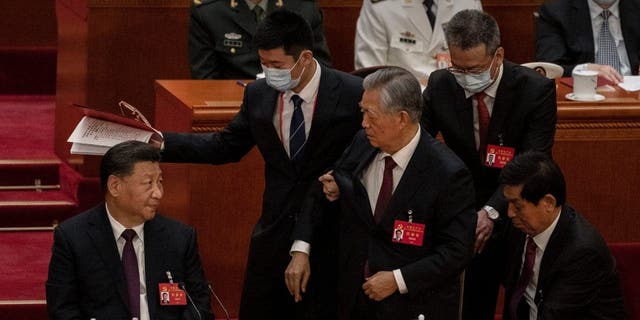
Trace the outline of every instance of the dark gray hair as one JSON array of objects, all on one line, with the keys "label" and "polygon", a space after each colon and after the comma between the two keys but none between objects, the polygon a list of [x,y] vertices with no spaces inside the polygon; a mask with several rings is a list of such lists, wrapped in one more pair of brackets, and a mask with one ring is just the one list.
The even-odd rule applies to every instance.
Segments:
[{"label": "dark gray hair", "polygon": [[485,44],[488,55],[493,55],[500,45],[500,31],[496,20],[491,16],[479,10],[462,10],[453,16],[450,21],[443,25],[446,40],[449,47],[455,47],[466,50],[476,47],[481,44]]},{"label": "dark gray hair", "polygon": [[367,76],[364,80],[363,85],[365,90],[379,90],[380,98],[380,106],[383,112],[388,113],[403,111],[407,112],[414,123],[420,120],[423,108],[423,101],[420,84],[414,75],[405,69],[398,67],[386,67],[375,72]]},{"label": "dark gray hair", "polygon": [[102,159],[100,167],[100,177],[102,190],[107,191],[107,182],[110,175],[124,177],[132,174],[135,164],[139,162],[159,162],[161,157],[161,153],[159,149],[148,144],[138,141],[127,141],[117,144],[109,149]]}]

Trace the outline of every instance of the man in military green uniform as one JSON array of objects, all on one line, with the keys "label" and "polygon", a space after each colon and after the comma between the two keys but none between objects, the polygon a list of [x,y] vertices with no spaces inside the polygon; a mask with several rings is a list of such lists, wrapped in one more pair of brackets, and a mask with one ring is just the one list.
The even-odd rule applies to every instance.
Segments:
[{"label": "man in military green uniform", "polygon": [[323,66],[331,66],[331,59],[323,31],[322,17],[315,0],[194,0],[191,10],[189,33],[189,56],[192,78],[197,79],[254,79],[262,70],[258,54],[253,42],[254,33],[257,25],[264,16],[273,11],[285,7],[300,14],[312,27],[314,39],[313,55]]}]

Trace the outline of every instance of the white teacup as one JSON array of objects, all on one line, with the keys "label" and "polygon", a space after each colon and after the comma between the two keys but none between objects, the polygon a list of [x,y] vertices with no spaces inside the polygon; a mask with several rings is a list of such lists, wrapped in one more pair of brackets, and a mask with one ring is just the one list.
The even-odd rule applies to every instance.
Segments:
[{"label": "white teacup", "polygon": [[573,94],[575,98],[580,99],[594,99],[596,96],[597,79],[598,73],[597,71],[589,70],[575,70],[572,72],[573,80]]}]

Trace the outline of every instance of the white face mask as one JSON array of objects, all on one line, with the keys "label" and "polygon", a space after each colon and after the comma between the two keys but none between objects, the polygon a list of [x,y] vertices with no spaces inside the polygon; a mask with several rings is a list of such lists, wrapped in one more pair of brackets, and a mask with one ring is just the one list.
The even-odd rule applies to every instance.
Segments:
[{"label": "white face mask", "polygon": [[472,93],[477,93],[481,92],[493,83],[494,80],[491,77],[491,71],[494,59],[488,69],[480,73],[475,74],[473,73],[468,73],[452,72],[458,84],[466,90]]},{"label": "white face mask", "polygon": [[298,79],[291,79],[291,72],[295,67],[300,60],[299,58],[292,68],[286,69],[268,68],[262,64],[262,68],[268,85],[277,90],[283,92],[291,89],[296,87],[300,83],[300,79],[304,71],[304,67]]}]

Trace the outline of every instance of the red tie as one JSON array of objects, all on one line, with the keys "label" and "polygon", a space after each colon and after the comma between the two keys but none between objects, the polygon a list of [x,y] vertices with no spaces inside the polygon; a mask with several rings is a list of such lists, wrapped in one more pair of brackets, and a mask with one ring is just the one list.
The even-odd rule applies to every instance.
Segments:
[{"label": "red tie", "polygon": [[391,197],[393,189],[393,176],[392,171],[396,166],[396,164],[391,156],[387,156],[384,158],[385,162],[385,166],[384,170],[383,179],[380,190],[377,200],[376,205],[374,212],[374,219],[376,223],[379,223],[382,219]]},{"label": "red tie", "polygon": [[527,236],[526,251],[521,273],[516,286],[511,297],[509,307],[512,319],[521,319],[516,316],[521,314],[518,309],[527,287],[532,279],[536,253],[536,244],[530,236]]},{"label": "red tie", "polygon": [[490,119],[490,115],[487,107],[485,103],[484,99],[486,95],[483,91],[475,94],[475,97],[477,101],[477,107],[479,126],[479,144],[478,151],[481,155],[481,159],[484,160],[486,150],[487,142],[486,143],[488,132]]}]

